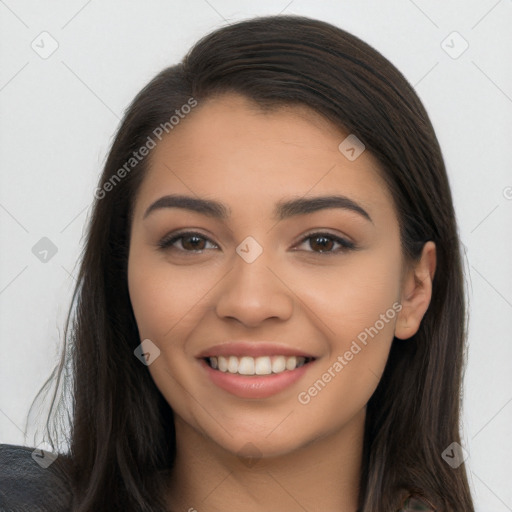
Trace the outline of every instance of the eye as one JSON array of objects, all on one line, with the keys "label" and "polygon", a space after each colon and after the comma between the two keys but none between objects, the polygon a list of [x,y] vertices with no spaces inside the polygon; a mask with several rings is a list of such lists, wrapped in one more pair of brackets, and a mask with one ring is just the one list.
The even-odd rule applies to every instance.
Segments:
[{"label": "eye", "polygon": [[[301,245],[309,240],[312,251],[305,251],[321,254],[335,254],[341,252],[347,252],[356,248],[353,243],[343,238],[324,232],[317,232],[306,235],[301,241]],[[340,246],[337,250],[331,250],[336,243]],[[320,249],[318,252],[315,248]]]},{"label": "eye", "polygon": [[[206,237],[196,232],[184,232],[182,233],[169,235],[158,242],[158,246],[162,249],[167,249],[171,248],[186,252],[201,252],[205,249],[204,242],[211,243],[215,249],[219,247]],[[181,248],[176,247],[175,244],[180,241]]]},{"label": "eye", "polygon": [[[219,247],[209,239],[197,232],[182,232],[184,233],[173,234],[165,237],[157,243],[162,250],[171,248],[184,252],[199,253],[208,248],[204,244],[211,243],[215,249]],[[309,240],[312,251],[305,251],[321,254],[335,254],[341,252],[346,252],[356,248],[353,243],[343,238],[324,232],[317,232],[306,235],[301,241],[299,246],[303,244]],[[339,247],[336,251],[332,249],[337,243]],[[180,240],[181,249],[175,245]]]}]

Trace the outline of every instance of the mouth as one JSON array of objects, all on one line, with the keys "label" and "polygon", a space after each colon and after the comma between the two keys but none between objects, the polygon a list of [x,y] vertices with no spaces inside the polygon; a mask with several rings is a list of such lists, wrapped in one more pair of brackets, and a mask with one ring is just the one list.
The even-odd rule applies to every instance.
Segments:
[{"label": "mouth", "polygon": [[221,343],[206,349],[196,355],[207,382],[228,393],[242,399],[260,399],[269,398],[275,395],[279,395],[286,390],[291,391],[315,363],[319,356],[305,351],[297,346],[293,347],[285,344],[265,341],[252,342],[246,341],[231,341],[227,343]]},{"label": "mouth", "polygon": [[211,369],[221,372],[235,375],[248,376],[262,376],[275,375],[296,370],[314,361],[314,357],[279,355],[271,355],[254,357],[250,356],[220,355],[202,358]]}]

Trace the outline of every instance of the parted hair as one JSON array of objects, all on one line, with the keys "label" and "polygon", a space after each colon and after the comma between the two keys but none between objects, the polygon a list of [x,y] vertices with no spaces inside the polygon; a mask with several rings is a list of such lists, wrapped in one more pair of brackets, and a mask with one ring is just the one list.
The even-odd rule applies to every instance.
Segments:
[{"label": "parted hair", "polygon": [[[200,104],[216,94],[238,92],[266,109],[297,105],[309,107],[343,129],[356,135],[379,162],[379,170],[390,190],[398,216],[403,254],[407,261],[416,262],[426,241],[436,243],[437,259],[431,302],[417,333],[408,340],[394,339],[383,375],[367,406],[359,503],[361,512],[394,512],[411,492],[426,499],[437,511],[474,511],[464,463],[454,469],[443,460],[442,453],[453,442],[460,443],[461,390],[466,353],[466,308],[462,259],[451,193],[441,149],[426,111],[411,85],[391,62],[361,39],[329,23],[300,16],[277,15],[254,18],[225,26],[199,39],[179,64],[164,69],[138,93],[127,109],[110,148],[98,186],[102,188],[168,117],[193,97]],[[164,512],[169,470],[175,461],[176,444],[172,409],[157,388],[145,366],[134,355],[134,349],[141,343],[128,292],[127,267],[130,229],[135,197],[151,161],[146,157],[102,197],[95,197],[82,252],[76,286],[68,313],[61,359],[42,389],[57,381],[46,431],[52,447],[54,436],[65,437],[70,449],[62,455],[73,492],[73,511]],[[64,435],[61,421],[67,417],[69,432]]]}]

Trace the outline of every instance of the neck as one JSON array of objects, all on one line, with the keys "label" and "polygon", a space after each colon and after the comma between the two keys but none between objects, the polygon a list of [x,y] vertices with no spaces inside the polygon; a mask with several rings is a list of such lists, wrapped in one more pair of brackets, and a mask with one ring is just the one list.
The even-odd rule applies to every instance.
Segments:
[{"label": "neck", "polygon": [[200,434],[179,418],[175,416],[177,447],[176,461],[171,473],[169,492],[170,509],[174,512],[183,511],[196,512],[219,512],[227,509],[254,512],[273,510],[300,511],[325,510],[343,512],[357,512],[364,432],[365,409],[364,409],[339,431],[323,436],[287,454],[274,457],[243,459],[225,450],[212,440]]}]

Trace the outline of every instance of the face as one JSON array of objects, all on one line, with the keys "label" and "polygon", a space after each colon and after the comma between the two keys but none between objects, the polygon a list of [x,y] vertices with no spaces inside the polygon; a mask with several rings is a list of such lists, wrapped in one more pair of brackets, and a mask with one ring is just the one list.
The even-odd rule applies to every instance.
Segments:
[{"label": "face", "polygon": [[[131,235],[128,272],[129,290],[141,340],[149,339],[151,349],[160,354],[147,366],[152,378],[174,411],[179,432],[190,428],[234,455],[250,442],[264,456],[289,453],[320,438],[341,431],[362,413],[382,374],[396,329],[405,282],[398,223],[391,197],[368,150],[353,160],[352,152],[343,153],[337,148],[348,135],[308,109],[293,107],[264,112],[244,97],[228,94],[202,103],[152,151],[149,169],[136,198]],[[191,200],[179,202],[161,197],[186,195]],[[336,201],[317,200],[325,196],[340,196]]]}]

